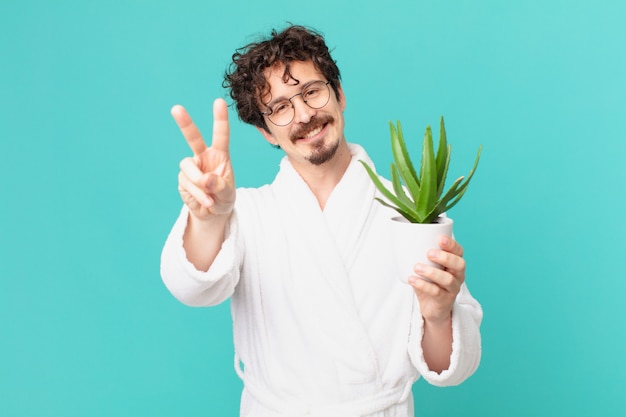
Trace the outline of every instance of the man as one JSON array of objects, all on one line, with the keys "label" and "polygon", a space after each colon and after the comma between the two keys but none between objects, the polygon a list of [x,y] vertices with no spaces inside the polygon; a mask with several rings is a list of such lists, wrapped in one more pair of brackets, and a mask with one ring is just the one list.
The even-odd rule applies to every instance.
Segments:
[{"label": "man", "polygon": [[413,417],[412,383],[421,376],[434,385],[458,385],[475,371],[481,355],[479,327],[483,311],[466,289],[463,249],[455,240],[441,237],[440,248],[429,251],[429,258],[444,269],[415,265],[415,276],[406,277],[409,286],[396,279],[390,251],[389,219],[397,213],[373,200],[377,191],[358,160],[371,161],[360,146],[345,141],[343,111],[347,105],[338,70],[321,35],[309,29],[293,26],[237,51],[225,80],[242,121],[253,124],[270,144],[280,147],[285,153],[274,183],[255,189],[236,189],[229,154],[229,127],[226,102],[215,100],[212,145],[208,147],[183,107],[175,106],[171,112],[195,155],[180,161],[179,190],[185,205],[163,249],[161,268],[164,282],[175,297],[189,305],[210,307],[231,297],[237,372],[244,381],[240,415],[248,417],[348,416]]}]

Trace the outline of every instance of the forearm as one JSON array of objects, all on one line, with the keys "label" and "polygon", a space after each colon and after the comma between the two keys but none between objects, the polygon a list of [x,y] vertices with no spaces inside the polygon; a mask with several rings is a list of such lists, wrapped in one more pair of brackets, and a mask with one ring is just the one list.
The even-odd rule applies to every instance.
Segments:
[{"label": "forearm", "polygon": [[[408,349],[412,362],[422,377],[431,384],[437,386],[451,386],[458,385],[472,375],[479,365],[481,354],[481,347],[480,326],[482,319],[482,310],[479,303],[473,298],[464,284],[454,304],[451,319],[451,342],[445,342],[434,343],[438,340],[445,340],[443,336],[437,338],[432,335],[445,335],[446,333],[433,332],[432,323],[426,323],[419,308],[414,309]],[[435,358],[440,358],[447,354],[444,365],[434,363]],[[442,349],[436,356],[433,352],[437,353],[437,349]]]},{"label": "forearm", "polygon": [[439,373],[449,368],[452,349],[452,317],[450,316],[447,320],[437,323],[424,320],[424,331],[422,341],[422,348],[425,362],[430,370]]},{"label": "forearm", "polygon": [[[225,232],[225,238],[218,251],[217,256],[211,256],[212,260],[203,259],[210,264],[206,271],[199,270],[190,260],[184,246],[184,240],[185,232],[189,229],[191,235],[197,239],[202,236],[189,226],[190,219],[188,210],[185,205],[168,236],[161,255],[161,274],[164,283],[173,296],[184,304],[192,306],[207,306],[216,305],[222,302],[232,295],[239,279],[239,266],[241,259],[241,253],[237,241],[238,229],[234,211],[228,220]],[[194,251],[203,252],[207,246],[206,241],[201,241],[202,247],[195,246],[188,242]]]},{"label": "forearm", "polygon": [[226,229],[230,215],[226,215],[214,216],[206,220],[198,220],[193,214],[189,213],[188,221],[183,238],[183,246],[187,258],[194,266],[198,271],[207,271],[213,263],[223,244],[225,239]]}]

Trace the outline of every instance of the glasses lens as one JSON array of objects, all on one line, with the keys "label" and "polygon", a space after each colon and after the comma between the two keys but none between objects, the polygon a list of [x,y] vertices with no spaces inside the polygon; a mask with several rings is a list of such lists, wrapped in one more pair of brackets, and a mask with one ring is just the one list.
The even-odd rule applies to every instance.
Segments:
[{"label": "glasses lens", "polygon": [[304,102],[312,108],[317,109],[323,107],[327,104],[330,95],[328,85],[326,82],[318,81],[311,84],[303,90],[302,95]]},{"label": "glasses lens", "polygon": [[293,118],[294,114],[294,109],[291,102],[289,100],[285,100],[275,104],[272,108],[270,114],[268,117],[272,123],[281,126],[289,124]]}]

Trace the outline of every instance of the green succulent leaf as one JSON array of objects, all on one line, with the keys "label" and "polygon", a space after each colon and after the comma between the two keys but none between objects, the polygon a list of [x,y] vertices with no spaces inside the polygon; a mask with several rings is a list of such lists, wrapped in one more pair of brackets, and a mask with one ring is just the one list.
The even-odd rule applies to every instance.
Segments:
[{"label": "green succulent leaf", "polygon": [[417,201],[417,197],[420,192],[420,182],[408,153],[404,139],[400,122],[397,121],[397,131],[392,122],[389,122],[390,128],[392,152],[396,166],[397,166],[402,179],[412,197],[413,201]]},{"label": "green succulent leaf", "polygon": [[426,216],[436,201],[437,193],[437,167],[434,153],[434,149],[431,128],[427,126],[426,130],[423,145],[420,175],[420,181],[421,187],[418,199],[416,199],[416,208],[418,213],[422,216]]},{"label": "green succulent leaf", "polygon": [[414,204],[412,200],[408,197],[402,185],[399,173],[397,168],[395,164],[391,163],[390,171],[391,173],[392,183],[395,195],[408,206],[413,206]]},{"label": "green succulent leaf", "polygon": [[437,168],[438,170],[438,176],[437,195],[438,199],[441,196],[444,190],[446,179],[447,181],[447,175],[450,161],[451,149],[451,145],[447,145],[446,150],[446,156],[443,162],[443,168],[438,164]]},{"label": "green succulent leaf", "polygon": [[444,211],[447,211],[457,204],[465,193],[470,182],[476,170],[480,157],[482,150],[482,145],[480,145],[477,154],[474,165],[466,179],[464,183],[460,185],[456,196],[444,209]]},{"label": "green succulent leaf", "polygon": [[361,160],[360,161],[365,168],[368,174],[376,187],[385,198],[386,198],[396,206],[390,206],[397,210],[402,210],[402,212],[411,214],[414,218],[416,214],[414,209],[411,205],[404,202],[390,191],[382,182],[377,175],[367,163]]},{"label": "green succulent leaf", "polygon": [[447,142],[444,119],[442,115],[440,119],[440,132],[439,141],[436,159],[437,171],[437,180],[438,184],[437,189],[437,197],[441,196],[446,181],[449,164],[450,163],[451,147]]},{"label": "green succulent leaf", "polygon": [[417,213],[410,211],[406,211],[398,207],[392,205],[381,199],[375,196],[375,200],[379,201],[381,204],[385,206],[395,210],[401,215],[412,223],[423,223],[422,218],[417,215]]},{"label": "green succulent leaf", "polygon": [[446,209],[448,202],[456,197],[459,193],[459,187],[465,177],[459,177],[451,186],[442,198],[434,205],[426,216],[424,216],[425,220],[429,223],[433,221],[441,214],[447,211]]}]

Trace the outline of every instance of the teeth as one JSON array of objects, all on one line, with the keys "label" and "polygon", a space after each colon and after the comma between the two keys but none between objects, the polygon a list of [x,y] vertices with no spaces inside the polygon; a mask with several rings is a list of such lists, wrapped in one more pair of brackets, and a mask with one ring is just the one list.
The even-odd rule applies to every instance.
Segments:
[{"label": "teeth", "polygon": [[303,138],[309,138],[314,136],[318,134],[322,130],[323,126],[321,126],[307,133]]}]

